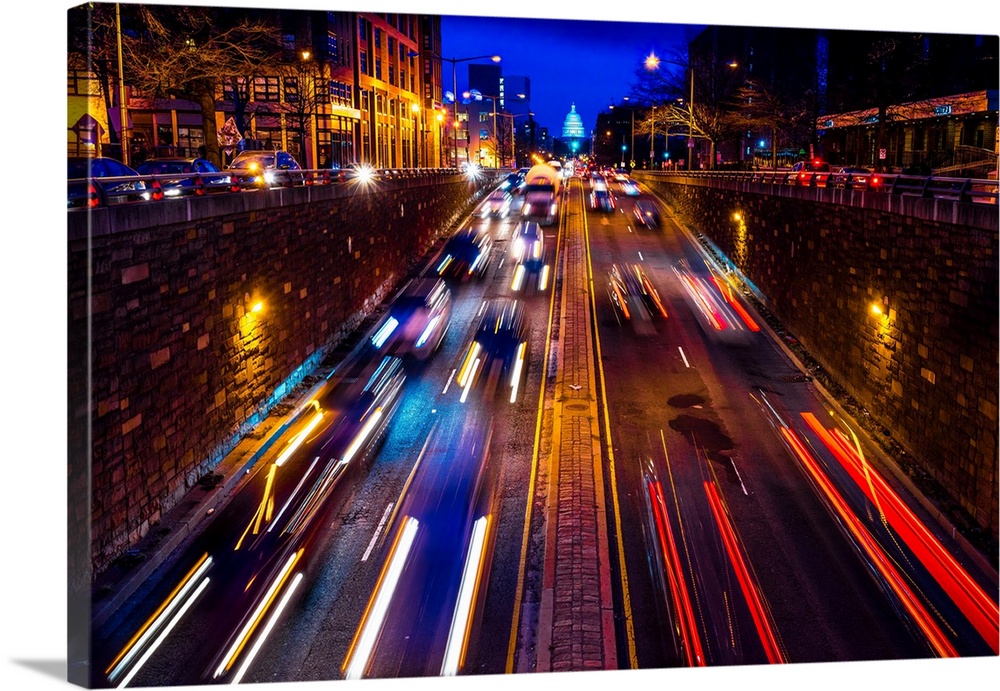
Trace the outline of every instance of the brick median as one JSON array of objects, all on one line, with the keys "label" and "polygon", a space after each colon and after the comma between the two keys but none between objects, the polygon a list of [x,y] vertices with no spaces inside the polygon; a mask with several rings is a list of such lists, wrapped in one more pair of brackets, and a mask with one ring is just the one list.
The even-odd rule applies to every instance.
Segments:
[{"label": "brick median", "polygon": [[559,374],[556,378],[546,526],[545,556],[537,667],[537,671],[569,671],[618,668],[613,614],[596,384],[583,215],[567,213],[563,242],[563,274],[560,316]]}]

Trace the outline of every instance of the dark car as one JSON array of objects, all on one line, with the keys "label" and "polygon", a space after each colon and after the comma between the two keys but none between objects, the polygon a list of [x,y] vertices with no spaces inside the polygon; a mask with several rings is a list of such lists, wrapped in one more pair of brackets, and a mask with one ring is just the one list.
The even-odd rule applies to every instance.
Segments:
[{"label": "dark car", "polygon": [[463,391],[463,398],[478,379],[489,379],[496,372],[498,385],[510,389],[509,401],[515,402],[526,373],[528,338],[528,331],[523,302],[509,298],[496,298],[487,301],[483,304],[472,342],[459,371],[456,380]]},{"label": "dark car", "polygon": [[285,151],[244,151],[235,158],[228,168],[233,177],[233,182],[245,188],[270,188],[282,186],[293,186],[304,182],[301,166],[291,154]]},{"label": "dark car", "polygon": [[376,348],[400,356],[408,355],[420,360],[426,360],[437,351],[445,336],[449,325],[452,307],[451,293],[444,280],[437,278],[418,278],[410,282],[391,303],[389,310],[371,339],[372,343]]},{"label": "dark car", "polygon": [[615,211],[615,203],[613,195],[606,189],[595,189],[591,194],[591,209],[607,213]]},{"label": "dark car", "polygon": [[537,222],[521,222],[515,229],[511,243],[513,257],[517,263],[510,288],[517,293],[524,286],[526,277],[530,276],[537,281],[538,290],[546,290],[549,276],[549,267],[546,263],[546,259],[544,247],[544,233]]},{"label": "dark car", "polygon": [[489,232],[484,229],[478,229],[470,226],[458,232],[449,239],[442,252],[440,261],[437,266],[437,272],[439,276],[458,281],[463,281],[472,277],[483,278],[486,273],[493,242]]},{"label": "dark car", "polygon": [[614,264],[609,274],[608,290],[610,299],[621,319],[649,321],[653,316],[667,318],[666,309],[657,291],[641,266],[637,263],[620,267]]},{"label": "dark car", "polygon": [[648,228],[657,228],[660,224],[660,215],[659,210],[655,202],[650,199],[639,199],[635,201],[633,208],[633,213],[638,224],[642,224]]},{"label": "dark car", "polygon": [[137,172],[143,176],[156,176],[162,187],[164,197],[199,195],[215,191],[228,191],[231,186],[231,177],[212,162],[203,158],[156,158],[146,160],[137,167]]},{"label": "dark car", "polygon": [[141,180],[138,172],[115,159],[106,157],[69,157],[68,162],[68,208],[93,208],[109,204],[147,200],[151,198],[152,190]]},{"label": "dark car", "polygon": [[830,164],[818,159],[804,161],[800,161],[794,164],[792,170],[795,177],[796,184],[807,186],[825,186],[827,180],[831,171]]}]

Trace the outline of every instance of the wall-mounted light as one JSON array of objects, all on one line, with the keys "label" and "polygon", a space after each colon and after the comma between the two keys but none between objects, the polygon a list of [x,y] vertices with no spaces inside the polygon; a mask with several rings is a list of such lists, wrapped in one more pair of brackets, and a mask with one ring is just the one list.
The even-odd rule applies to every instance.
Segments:
[{"label": "wall-mounted light", "polygon": [[871,310],[874,315],[878,316],[882,316],[883,314],[882,310],[878,304],[873,303],[871,306]]},{"label": "wall-mounted light", "polygon": [[263,301],[256,301],[251,308],[251,312],[256,313],[260,313],[263,309]]},{"label": "wall-mounted light", "polygon": [[264,308],[264,303],[261,299],[252,298],[249,293],[245,293],[244,298],[244,305],[247,312],[256,314],[262,312]]},{"label": "wall-mounted light", "polygon": [[738,212],[734,212],[733,215],[733,220],[738,222],[743,220],[742,219],[742,215]]}]

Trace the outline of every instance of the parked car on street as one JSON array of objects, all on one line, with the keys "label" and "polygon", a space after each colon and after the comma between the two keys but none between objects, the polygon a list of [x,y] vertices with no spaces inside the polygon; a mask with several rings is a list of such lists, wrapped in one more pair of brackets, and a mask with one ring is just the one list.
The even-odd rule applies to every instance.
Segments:
[{"label": "parked car on street", "polygon": [[149,200],[153,192],[140,178],[138,172],[118,160],[107,157],[84,157],[68,157],[68,208],[93,208],[109,204]]},{"label": "parked car on street", "polygon": [[164,196],[169,197],[199,195],[216,191],[229,191],[231,184],[231,176],[207,159],[201,158],[155,158],[146,160],[137,166],[136,171],[143,176],[156,176],[163,189]]},{"label": "parked car on street", "polygon": [[814,160],[800,161],[794,164],[792,170],[795,176],[796,184],[804,186],[825,186],[831,170],[830,164],[819,159],[812,159]]},{"label": "parked car on street", "polygon": [[233,182],[244,188],[270,188],[303,184],[305,176],[300,172],[302,168],[293,156],[286,151],[279,150],[275,151],[244,151],[235,158],[228,168],[233,177]]}]

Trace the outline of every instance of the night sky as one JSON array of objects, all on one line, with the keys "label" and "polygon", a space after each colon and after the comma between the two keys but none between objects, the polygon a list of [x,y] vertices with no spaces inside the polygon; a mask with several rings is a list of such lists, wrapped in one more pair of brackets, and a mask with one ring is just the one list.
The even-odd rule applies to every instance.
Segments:
[{"label": "night sky", "polygon": [[[705,26],[649,23],[485,17],[469,17],[444,15],[441,24],[443,57],[456,58],[493,54],[501,55],[500,66],[504,75],[526,76],[530,79],[531,97],[530,106],[538,125],[549,128],[550,135],[559,137],[566,114],[574,101],[588,133],[595,127],[597,115],[611,103],[618,103],[629,91],[629,86],[635,79],[635,71],[652,51],[659,56],[686,55],[686,44]],[[468,62],[457,64],[459,94],[467,88]],[[451,64],[446,62],[441,65],[445,90],[451,90]],[[489,59],[473,62],[489,64]]]}]

